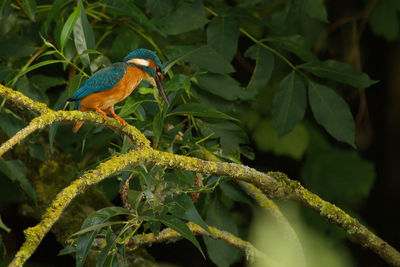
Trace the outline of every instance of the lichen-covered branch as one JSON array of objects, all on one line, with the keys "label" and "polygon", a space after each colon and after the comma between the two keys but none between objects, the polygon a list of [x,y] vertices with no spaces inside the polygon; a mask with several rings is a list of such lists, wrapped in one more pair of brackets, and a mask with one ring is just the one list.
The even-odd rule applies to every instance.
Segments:
[{"label": "lichen-covered branch", "polygon": [[[136,149],[122,155],[113,157],[109,160],[99,165],[96,169],[85,172],[83,176],[75,181],[59,193],[44,214],[40,223],[34,227],[25,230],[26,241],[16,255],[10,266],[20,266],[30,257],[46,234],[58,219],[62,212],[75,197],[87,189],[87,187],[97,183],[129,166],[134,166],[140,163],[201,173],[231,177],[232,179],[252,184],[272,199],[285,199],[298,201],[314,210],[331,222],[336,224],[345,229],[350,237],[363,246],[370,248],[390,264],[400,266],[400,253],[338,207],[322,199],[301,186],[299,182],[291,180],[284,174],[275,172],[263,173],[243,165],[228,163],[207,161],[195,158],[158,151],[151,148],[147,139],[134,126],[127,126],[121,131],[132,139],[137,144]],[[3,154],[17,142],[21,141],[31,132],[56,122],[63,121],[75,121],[82,120],[100,123],[115,129],[119,129],[120,123],[112,118],[103,123],[102,117],[94,113],[84,113],[76,111],[53,111],[42,104],[32,100],[13,90],[0,85],[0,96],[1,96],[19,106],[24,107],[41,115],[35,119],[24,129],[17,134],[14,140],[1,150]]]},{"label": "lichen-covered branch", "polygon": [[[212,226],[208,226],[209,229],[213,236],[206,231],[198,225],[192,222],[188,222],[187,225],[194,234],[198,234],[221,240],[241,250],[246,254],[246,258],[248,261],[252,261],[255,259],[259,259],[263,261],[268,266],[278,266],[280,265],[256,248],[250,243],[228,232],[220,230]],[[153,243],[158,243],[167,241],[175,238],[180,237],[180,234],[174,230],[170,228],[166,228],[160,232],[158,236],[156,236],[152,233],[142,234],[137,234],[131,238],[127,245],[127,250],[133,250],[137,249],[140,245],[149,245]]]}]

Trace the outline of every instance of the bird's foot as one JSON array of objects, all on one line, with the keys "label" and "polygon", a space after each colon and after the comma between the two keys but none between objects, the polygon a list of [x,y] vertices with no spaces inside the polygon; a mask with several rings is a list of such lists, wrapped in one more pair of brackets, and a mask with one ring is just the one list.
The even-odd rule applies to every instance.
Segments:
[{"label": "bird's foot", "polygon": [[120,117],[112,110],[110,110],[111,115],[115,117],[117,119],[122,123],[122,128],[125,128],[126,126],[126,121]]},{"label": "bird's foot", "polygon": [[107,120],[107,116],[105,112],[99,108],[96,107],[96,109],[95,107],[96,111],[103,115],[103,118],[105,122]]}]

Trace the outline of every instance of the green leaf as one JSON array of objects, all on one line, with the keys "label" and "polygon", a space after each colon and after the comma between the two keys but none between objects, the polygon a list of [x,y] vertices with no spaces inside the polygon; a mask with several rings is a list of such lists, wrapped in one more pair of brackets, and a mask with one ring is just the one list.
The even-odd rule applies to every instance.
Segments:
[{"label": "green leaf", "polygon": [[199,250],[205,259],[205,256],[203,252],[199,243],[191,231],[186,224],[177,218],[173,216],[169,215],[161,215],[154,219],[159,221],[177,232],[183,237],[190,241]]},{"label": "green leaf", "polygon": [[35,22],[36,11],[36,7],[37,5],[36,0],[22,0],[22,5],[23,9],[26,13],[26,14],[29,18],[31,21]]},{"label": "green leaf", "polygon": [[115,246],[116,241],[118,237],[118,236],[113,233],[111,229],[111,227],[109,227],[106,233],[105,239],[106,241],[106,245],[103,247],[97,260],[97,266],[100,267],[105,266],[105,263],[111,249],[112,250]]},{"label": "green leaf", "polygon": [[201,104],[197,103],[186,103],[188,104],[183,104],[179,106],[175,109],[170,112],[169,112],[167,116],[182,115],[191,115],[199,117],[211,118],[224,119],[237,121],[239,120],[223,113]]},{"label": "green leaf", "polygon": [[2,229],[8,233],[12,230],[4,224],[4,221],[3,223],[1,216],[0,218],[0,229]]},{"label": "green leaf", "polygon": [[343,203],[357,197],[367,197],[374,184],[375,176],[375,171],[374,164],[361,158],[359,154],[351,151],[335,149],[325,150],[326,151],[315,152],[309,155],[302,169],[301,174],[306,187],[328,201]]},{"label": "green leaf", "polygon": [[71,34],[78,19],[79,19],[82,8],[82,4],[79,4],[77,8],[75,10],[68,18],[63,27],[61,31],[60,38],[60,44],[61,52],[63,52],[65,46],[67,42],[67,41]]},{"label": "green leaf", "polygon": [[36,74],[38,75],[34,75],[30,76],[30,80],[33,85],[41,91],[43,92],[50,88],[61,85],[63,85],[67,84],[67,81],[62,77],[46,76],[48,75]]},{"label": "green leaf", "polygon": [[207,73],[207,74],[196,76],[197,81],[200,88],[225,99],[231,101],[236,100],[241,97],[242,97],[245,91],[240,87],[238,82],[234,79],[228,75],[219,74],[213,73]]},{"label": "green leaf", "polygon": [[355,129],[353,117],[348,104],[332,89],[320,84],[309,81],[309,85],[308,89],[310,105],[314,116],[318,123],[326,129],[328,133],[338,140],[349,144],[355,148]]},{"label": "green leaf", "polygon": [[[228,267],[232,265],[237,259],[240,254],[237,248],[231,246],[227,244],[220,240],[216,240],[205,236],[202,237],[206,245],[207,250],[209,257],[217,266],[221,267]],[[221,230],[227,231],[236,236],[238,235],[238,231],[237,226],[232,217],[230,213],[222,203],[215,197],[213,201],[208,209],[207,218],[206,222],[210,225],[215,227]]]},{"label": "green leaf", "polygon": [[172,79],[171,79],[166,83],[166,87],[167,91],[172,92],[180,90],[180,89],[184,89],[188,96],[190,96],[191,82],[191,77],[186,75],[180,74],[176,74],[178,75],[174,75]]},{"label": "green leaf", "polygon": [[[89,227],[95,226],[103,223],[115,216],[122,215],[127,215],[131,213],[127,209],[119,207],[108,207],[97,211],[91,214],[87,217],[82,225],[81,230],[83,230]],[[92,243],[94,239],[97,235],[99,231],[99,228],[90,233],[87,233],[77,238],[76,243],[77,244],[76,251],[76,267],[82,267],[89,252]]]},{"label": "green leaf", "polygon": [[74,40],[75,45],[77,53],[81,55],[81,59],[84,66],[90,66],[90,58],[88,54],[83,54],[84,51],[88,51],[88,49],[93,49],[95,46],[95,39],[93,31],[88,21],[83,5],[82,0],[79,0],[78,3],[79,3],[78,8],[80,8],[80,14],[73,28]]},{"label": "green leaf", "polygon": [[225,182],[220,183],[219,188],[220,186],[221,191],[229,198],[235,201],[241,202],[246,204],[251,205],[252,203],[249,199],[246,194],[242,192],[239,188],[236,188],[234,184],[232,182],[228,181],[223,181]]},{"label": "green leaf", "polygon": [[157,17],[159,18],[164,16],[167,14],[171,13],[173,10],[174,5],[173,0],[146,0],[146,8],[149,9],[153,16],[153,17]]},{"label": "green leaf", "polygon": [[31,21],[35,22],[36,12],[36,4],[37,6],[36,0],[22,0],[22,5],[24,10]]},{"label": "green leaf", "polygon": [[154,23],[149,20],[146,15],[142,10],[142,9],[135,5],[136,3],[135,1],[127,0],[102,0],[99,2],[106,4],[107,13],[113,14],[119,17],[127,16],[133,18],[134,22],[140,24],[140,26],[152,31],[158,30],[154,25]]},{"label": "green leaf", "polygon": [[161,18],[157,19],[155,23],[160,30],[165,34],[170,35],[174,35],[184,33],[196,29],[201,29],[208,21],[206,17],[205,10],[203,4],[201,0],[191,0],[193,1],[178,0],[176,4],[176,9],[172,13],[168,14]]},{"label": "green leaf", "polygon": [[312,18],[319,20],[323,22],[328,22],[327,15],[327,11],[324,4],[322,0],[297,0],[293,2],[296,3],[300,8],[305,13]]},{"label": "green leaf", "polygon": [[14,117],[13,115],[9,114],[3,110],[0,114],[0,129],[10,138],[13,136],[26,125],[24,122]]},{"label": "green leaf", "polygon": [[[8,37],[7,35],[7,39],[5,38],[1,39],[0,42],[0,56],[5,57],[11,57],[15,58],[24,57],[30,57],[37,49],[36,44],[26,37],[20,37],[14,36]],[[12,26],[15,27],[15,25]]]},{"label": "green leaf", "polygon": [[27,170],[25,166],[22,161],[18,160],[4,161],[4,160],[0,158],[0,172],[7,176],[10,180],[14,182],[18,182],[21,187],[24,191],[35,203],[37,202],[35,189],[34,188],[26,177],[25,175],[26,175]]},{"label": "green leaf", "polygon": [[277,132],[280,137],[285,135],[290,132],[303,117],[305,113],[307,101],[306,98],[306,89],[303,82],[299,76],[297,75],[295,71],[293,71],[281,81],[279,88],[275,95],[272,110],[272,119],[273,125]]},{"label": "green leaf", "polygon": [[229,155],[234,152],[235,154],[240,152],[240,144],[245,144],[249,142],[248,138],[244,130],[235,124],[231,122],[225,121],[218,123],[209,123],[197,121],[201,132],[203,136],[207,136],[212,135],[212,138],[220,138],[220,142],[223,154],[225,155]]},{"label": "green leaf", "polygon": [[164,114],[161,110],[160,112],[158,112],[154,118],[153,123],[153,132],[155,137],[157,141],[159,140],[162,134],[164,125]]},{"label": "green leaf", "polygon": [[209,46],[175,46],[166,51],[166,53],[171,60],[165,63],[165,71],[172,67],[176,62],[181,61],[185,61],[193,64],[203,69],[207,70],[211,72],[224,74],[233,72],[235,71],[231,64],[225,59],[217,52]]},{"label": "green leaf", "polygon": [[0,83],[7,79],[11,74],[14,71],[11,68],[5,65],[0,65]]},{"label": "green leaf", "polygon": [[46,19],[44,23],[43,24],[43,29],[45,34],[47,34],[52,20],[60,14],[60,12],[64,6],[72,2],[72,0],[56,0],[52,3],[50,11],[46,14]]},{"label": "green leaf", "polygon": [[23,77],[23,78],[17,81],[14,87],[26,96],[34,100],[47,104],[49,103],[49,99],[45,92],[40,91],[31,85],[26,77]]},{"label": "green leaf", "polygon": [[210,47],[214,49],[226,59],[230,62],[236,54],[239,34],[239,27],[237,22],[233,18],[229,17],[222,17],[218,16],[213,19],[208,25],[207,30],[207,43]]},{"label": "green leaf", "polygon": [[298,56],[298,57],[304,61],[308,62],[312,61],[316,61],[318,60],[316,56],[312,53],[311,49],[305,38],[301,35],[288,35],[290,36],[285,36],[269,37],[265,39],[266,41],[274,44],[278,47],[286,50],[291,53],[293,53]]},{"label": "green leaf", "polygon": [[208,228],[207,224],[204,222],[190,198],[185,194],[177,194],[172,197],[172,198],[167,200],[168,211],[173,215],[182,219],[184,219],[195,223],[201,227],[211,235],[213,235]]},{"label": "green leaf", "polygon": [[260,151],[268,152],[272,152],[276,155],[281,156],[288,156],[293,158],[297,160],[301,159],[305,153],[309,145],[310,139],[309,135],[307,130],[302,123],[298,123],[294,129],[288,134],[283,137],[279,138],[273,126],[271,121],[267,120],[261,120],[257,125],[253,133],[253,138],[255,143]]},{"label": "green leaf", "polygon": [[30,156],[37,159],[42,161],[46,161],[47,159],[45,150],[41,144],[39,143],[29,144],[29,152]]},{"label": "green leaf", "polygon": [[266,86],[270,79],[275,63],[273,54],[269,51],[257,45],[253,45],[245,52],[245,56],[249,57],[257,61],[250,81],[243,96],[243,100],[250,100],[254,98],[259,92],[262,88]]},{"label": "green leaf", "polygon": [[76,252],[76,248],[75,247],[71,245],[68,245],[66,246],[62,249],[59,251],[58,256],[61,256],[71,254]]},{"label": "green leaf", "polygon": [[376,83],[378,81],[371,80],[367,74],[354,70],[351,66],[345,63],[333,60],[329,60],[325,61],[319,61],[306,63],[297,67],[302,68],[307,70],[311,72],[317,76],[324,78],[328,78],[340,82],[345,83],[357,88],[366,88]]},{"label": "green leaf", "polygon": [[398,10],[395,5],[397,0],[392,1],[388,0],[384,1],[378,1],[376,4],[369,17],[369,23],[374,34],[384,37],[388,41],[394,40],[398,37],[399,31],[399,25]]},{"label": "green leaf", "polygon": [[59,63],[66,63],[66,61],[64,60],[45,60],[47,61],[43,61],[29,67],[20,71],[14,78],[14,80],[16,80],[20,77],[31,71],[40,67],[52,64]]}]

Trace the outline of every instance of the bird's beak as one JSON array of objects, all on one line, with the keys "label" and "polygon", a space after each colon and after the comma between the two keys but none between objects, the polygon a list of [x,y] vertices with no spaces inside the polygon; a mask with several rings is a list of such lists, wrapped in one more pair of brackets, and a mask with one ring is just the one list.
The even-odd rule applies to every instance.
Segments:
[{"label": "bird's beak", "polygon": [[164,77],[162,73],[161,72],[157,72],[156,75],[156,80],[155,78],[157,88],[159,92],[169,107],[170,105],[170,103],[167,96],[164,88],[162,84],[163,77]]}]

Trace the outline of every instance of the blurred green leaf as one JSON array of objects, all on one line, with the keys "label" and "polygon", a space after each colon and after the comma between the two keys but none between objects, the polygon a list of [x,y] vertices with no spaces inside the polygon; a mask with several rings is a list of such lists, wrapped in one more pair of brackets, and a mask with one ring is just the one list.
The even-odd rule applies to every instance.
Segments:
[{"label": "blurred green leaf", "polygon": [[239,27],[237,22],[233,18],[229,17],[216,17],[208,24],[207,31],[207,43],[210,47],[214,49],[226,59],[230,62],[236,54],[237,47],[239,34]]},{"label": "blurred green leaf", "polygon": [[36,14],[36,7],[37,5],[36,0],[22,0],[22,5],[24,10],[31,21],[35,22]]},{"label": "blurred green leaf", "polygon": [[31,71],[40,67],[52,64],[59,63],[65,63],[65,60],[45,60],[47,61],[43,61],[29,67],[25,69],[22,69],[14,78],[14,80],[16,80],[20,77]]},{"label": "blurred green leaf", "polygon": [[29,145],[29,152],[30,156],[37,159],[42,161],[46,161],[47,159],[46,152],[43,146],[39,143],[34,143]]},{"label": "blurred green leaf", "polygon": [[8,233],[12,230],[4,224],[4,221],[3,223],[1,216],[0,218],[0,229],[2,229]]},{"label": "blurred green leaf", "polygon": [[326,129],[328,133],[338,140],[347,143],[355,148],[355,129],[353,117],[348,104],[332,89],[314,82],[309,81],[308,91],[309,95],[309,100],[312,111],[316,121]]},{"label": "blurred green leaf", "polygon": [[31,83],[37,88],[41,91],[43,92],[52,87],[67,84],[67,81],[62,77],[47,76],[47,75],[38,74],[36,75],[32,75],[30,78]]},{"label": "blurred green leaf", "polygon": [[302,123],[298,123],[294,129],[288,134],[283,137],[279,138],[273,126],[271,121],[261,120],[257,125],[253,133],[253,138],[259,150],[267,152],[272,152],[279,156],[289,156],[299,161],[303,156],[309,144],[310,140],[307,130]]},{"label": "blurred green leaf", "polygon": [[54,19],[59,16],[63,7],[68,4],[72,2],[72,0],[56,0],[52,3],[50,11],[47,14],[45,22],[43,24],[43,30],[45,34],[47,34],[49,30],[50,25],[53,20]]},{"label": "blurred green leaf", "polygon": [[[219,267],[228,267],[232,265],[237,259],[239,255],[238,249],[234,247],[227,244],[220,240],[216,240],[205,236],[203,236],[204,243],[206,244],[207,252],[211,260]],[[208,209],[207,218],[206,222],[210,225],[218,229],[226,231],[238,237],[238,231],[237,226],[234,221],[231,215],[224,205],[215,197],[213,201]]]},{"label": "blurred green leaf", "polygon": [[278,136],[282,137],[291,131],[295,127],[298,122],[302,120],[305,113],[307,101],[306,98],[306,89],[303,82],[299,76],[297,75],[295,71],[293,71],[281,81],[278,91],[275,94],[272,110],[272,121],[273,125],[277,132]]},{"label": "blurred green leaf", "polygon": [[274,44],[278,47],[286,50],[291,53],[293,53],[298,56],[302,60],[307,62],[316,61],[318,60],[316,56],[313,54],[309,45],[304,37],[300,35],[291,35],[287,36],[283,36],[269,37],[265,39],[266,41]]},{"label": "blurred green leaf", "polygon": [[140,46],[140,43],[141,37],[134,32],[128,30],[128,29],[123,28],[115,31],[116,37],[112,39],[112,44],[109,55],[113,60],[118,61],[122,61],[122,59],[126,56],[128,52],[132,51]]},{"label": "blurred green leaf", "polygon": [[60,38],[60,49],[62,53],[63,51],[65,46],[67,42],[67,41],[71,34],[78,19],[79,19],[82,8],[82,4],[79,4],[74,11],[68,18],[63,27],[61,31]]},{"label": "blurred green leaf", "polygon": [[269,51],[257,45],[253,45],[245,52],[245,56],[249,57],[257,61],[251,78],[245,91],[243,95],[243,100],[250,100],[254,98],[259,92],[262,88],[266,86],[270,79],[275,63],[273,54]]},{"label": "blurred green leaf", "polygon": [[224,74],[233,72],[235,71],[231,64],[226,60],[218,53],[213,49],[208,46],[175,46],[165,51],[168,55],[169,53],[171,61],[165,63],[165,72],[174,64],[179,61],[186,61],[196,65],[201,68],[205,69],[211,72]]},{"label": "blurred green leaf", "polygon": [[306,63],[298,66],[298,68],[302,68],[307,70],[311,72],[317,76],[324,78],[328,78],[340,82],[345,83],[357,88],[366,88],[376,83],[378,81],[371,80],[369,76],[365,73],[359,72],[355,70],[349,65],[345,63],[333,60],[328,60],[326,61],[318,61]]},{"label": "blurred green leaf", "polygon": [[157,141],[157,143],[160,138],[163,131],[164,123],[164,114],[161,110],[160,112],[158,112],[154,118],[153,123],[153,130],[154,136],[156,139]]},{"label": "blurred green leaf", "polygon": [[78,8],[80,8],[79,16],[74,26],[73,27],[74,41],[77,53],[81,55],[81,59],[84,66],[90,66],[90,58],[88,54],[82,54],[89,49],[93,49],[95,46],[95,39],[93,31],[88,21],[83,5],[82,0],[78,0]]},{"label": "blurred green leaf", "polygon": [[213,235],[208,228],[207,224],[204,221],[201,217],[193,203],[191,199],[185,194],[176,194],[170,199],[166,199],[166,203],[168,207],[168,211],[173,215],[182,219],[184,219],[195,223],[201,227],[210,234]]},{"label": "blurred green leaf", "polygon": [[186,75],[180,74],[176,74],[178,75],[174,75],[173,78],[168,81],[166,85],[167,91],[173,92],[182,89],[184,89],[188,96],[190,95],[191,83],[190,78],[191,80],[191,77]]},{"label": "blurred green leaf", "polygon": [[59,251],[58,256],[61,256],[71,254],[76,252],[76,248],[75,247],[71,245],[68,245],[66,246],[62,249]]},{"label": "blurred green leaf", "polygon": [[188,104],[184,104],[180,105],[175,109],[170,112],[169,112],[167,116],[180,115],[191,115],[199,117],[211,118],[224,119],[238,121],[238,119],[232,117],[221,112],[215,110],[202,104],[196,103],[186,103]]},{"label": "blurred green leaf", "polygon": [[1,172],[8,177],[11,181],[16,182],[20,185],[23,190],[35,203],[35,205],[37,201],[36,196],[36,192],[34,188],[26,177],[25,175],[26,175],[27,170],[23,162],[19,160],[15,160],[5,161],[4,160],[0,158],[0,172]]},{"label": "blurred green leaf", "polygon": [[385,39],[389,41],[393,40],[397,38],[399,34],[399,23],[400,23],[398,15],[400,8],[396,8],[398,0],[388,0],[384,1],[377,1],[377,2],[369,17],[369,23],[374,34],[384,37]]},{"label": "blurred green leaf", "polygon": [[332,149],[310,154],[307,159],[302,169],[301,174],[306,187],[328,201],[339,202],[343,203],[357,197],[367,197],[374,183],[375,177],[375,172],[374,165],[370,162],[363,159],[355,152],[336,149]]},{"label": "blurred green leaf", "polygon": [[127,0],[101,0],[100,2],[107,5],[107,12],[115,15],[118,17],[127,16],[133,18],[134,21],[150,30],[157,30],[157,29],[154,25],[154,23],[150,22],[145,13],[137,6],[135,1]]},{"label": "blurred green leaf", "polygon": [[140,201],[143,197],[143,192],[141,191],[131,190],[131,189],[127,191],[127,194],[129,202],[134,210],[138,210],[137,209],[140,203]]},{"label": "blurred green leaf", "polygon": [[13,136],[26,125],[24,122],[16,118],[12,115],[2,110],[0,114],[0,128],[7,136],[11,138]]},{"label": "blurred green leaf", "polygon": [[162,17],[172,12],[174,7],[174,1],[172,0],[146,0],[146,8],[149,9],[153,16],[154,17]]},{"label": "blurred green leaf", "polygon": [[228,75],[208,73],[207,74],[196,76],[197,81],[200,88],[209,92],[213,94],[221,97],[227,100],[233,101],[243,96],[245,91],[240,87],[238,82],[234,79]]},{"label": "blurred green leaf", "polygon": [[193,1],[178,0],[175,5],[175,9],[171,14],[167,14],[163,17],[156,20],[156,24],[159,29],[164,33],[168,35],[174,35],[184,33],[196,29],[200,29],[206,24],[208,20],[207,20],[203,4],[201,0],[191,0]]},{"label": "blurred green leaf", "polygon": [[31,56],[37,49],[34,43],[29,39],[25,37],[9,36],[6,37],[8,38],[3,38],[0,42],[0,56],[5,57],[14,57],[12,58],[26,57]]},{"label": "blurred green leaf", "polygon": [[328,22],[327,15],[327,11],[323,2],[323,0],[295,0],[297,1],[292,1],[297,5],[298,5],[301,10],[312,18],[319,20],[323,22]]},{"label": "blurred green leaf", "polygon": [[30,84],[29,80],[25,77],[23,77],[16,82],[15,87],[15,88],[26,96],[29,97],[34,100],[47,104],[49,103],[49,99],[45,92],[41,91],[40,91]]},{"label": "blurred green leaf", "polygon": [[11,68],[5,65],[0,65],[0,82],[2,82],[10,76],[13,71]]}]

